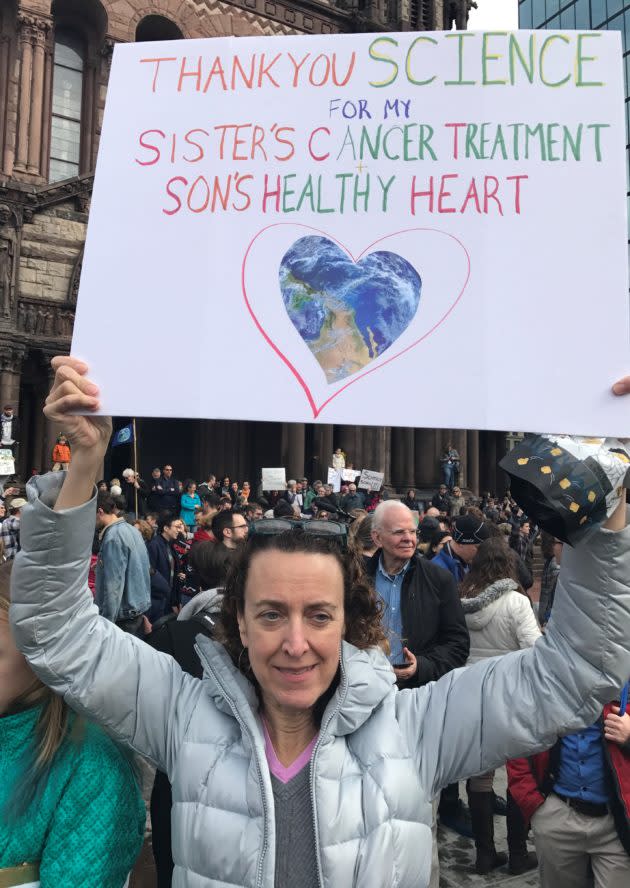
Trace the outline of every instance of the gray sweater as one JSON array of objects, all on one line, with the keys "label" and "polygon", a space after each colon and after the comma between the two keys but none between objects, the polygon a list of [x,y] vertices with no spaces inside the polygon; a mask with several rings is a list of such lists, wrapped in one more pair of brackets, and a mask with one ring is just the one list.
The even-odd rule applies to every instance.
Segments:
[{"label": "gray sweater", "polygon": [[308,765],[285,784],[272,774],[271,778],[275,808],[276,838],[276,855],[275,888],[318,888],[318,877],[312,803],[309,782],[310,766]]}]

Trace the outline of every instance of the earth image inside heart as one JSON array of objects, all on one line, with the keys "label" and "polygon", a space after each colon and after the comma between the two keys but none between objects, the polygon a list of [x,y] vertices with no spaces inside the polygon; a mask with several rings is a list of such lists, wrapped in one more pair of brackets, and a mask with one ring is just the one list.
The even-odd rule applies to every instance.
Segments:
[{"label": "earth image inside heart", "polygon": [[320,365],[329,384],[336,383],[363,369],[393,345],[414,319],[420,304],[422,280],[415,268],[403,257],[388,251],[375,251],[356,262],[342,249],[327,237],[309,235],[297,239],[283,256],[280,266],[279,279],[284,304],[290,320]]}]

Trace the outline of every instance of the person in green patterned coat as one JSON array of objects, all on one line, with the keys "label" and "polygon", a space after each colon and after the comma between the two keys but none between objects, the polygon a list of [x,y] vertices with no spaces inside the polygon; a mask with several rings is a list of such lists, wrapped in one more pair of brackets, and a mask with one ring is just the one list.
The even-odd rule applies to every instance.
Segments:
[{"label": "person in green patterned coat", "polygon": [[40,683],[13,642],[8,619],[10,575],[13,561],[0,566],[0,775],[0,886],[40,886],[44,888],[122,888],[142,846],[145,823],[145,809],[130,760],[101,729],[74,716],[61,698]]}]

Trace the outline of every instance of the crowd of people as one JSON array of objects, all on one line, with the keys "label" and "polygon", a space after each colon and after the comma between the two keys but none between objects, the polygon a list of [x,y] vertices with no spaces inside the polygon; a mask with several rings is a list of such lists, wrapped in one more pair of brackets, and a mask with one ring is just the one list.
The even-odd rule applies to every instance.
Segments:
[{"label": "crowd of people", "polygon": [[[111,429],[105,420],[67,415],[70,408],[95,406],[79,361],[57,358],[57,376],[47,409],[52,419],[69,421],[74,454],[67,472],[36,477],[28,484],[28,509],[20,486],[4,490],[17,533],[0,574],[0,677],[12,676],[0,698],[0,730],[18,732],[33,755],[19,758],[2,744],[5,820],[0,822],[0,874],[28,862],[44,887],[61,884],[122,886],[142,842],[142,818],[129,750],[157,766],[151,798],[152,843],[159,886],[235,884],[306,888],[323,885],[438,886],[437,821],[474,839],[473,869],[481,875],[506,865],[513,875],[539,868],[542,888],[566,885],[618,888],[630,878],[630,714],[625,710],[630,672],[628,637],[630,554],[623,508],[573,552],[539,529],[510,496],[467,497],[453,472],[430,498],[414,490],[366,492],[349,482],[336,492],[324,482],[294,479],[283,490],[265,491],[226,476],[179,482],[169,463],[144,482],[132,468],[108,482],[95,477]],[[76,846],[66,835],[74,817],[83,822],[93,797],[93,749],[108,757],[112,788],[105,793],[94,853],[77,866],[76,881],[59,882],[55,868]],[[73,772],[74,801],[56,792],[74,755],[84,764]],[[507,854],[494,843],[495,816],[507,818]],[[495,770],[508,762],[508,797],[494,793]],[[534,601],[534,550],[543,554],[540,603]],[[466,778],[467,806],[460,796],[460,781]],[[537,852],[527,848],[530,827]]]}]

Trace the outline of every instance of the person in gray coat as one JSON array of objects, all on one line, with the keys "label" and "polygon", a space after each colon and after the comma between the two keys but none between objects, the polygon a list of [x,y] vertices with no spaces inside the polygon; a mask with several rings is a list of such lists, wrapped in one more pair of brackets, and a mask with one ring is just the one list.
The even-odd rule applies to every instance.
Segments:
[{"label": "person in gray coat", "polygon": [[14,637],[36,673],[75,709],[100,723],[116,738],[166,771],[173,788],[172,828],[175,888],[294,888],[422,888],[428,884],[431,859],[431,800],[445,784],[498,767],[509,757],[528,755],[551,746],[555,737],[591,724],[630,674],[630,535],[623,508],[564,557],[549,631],[531,648],[458,669],[423,687],[398,691],[390,664],[378,644],[382,637],[376,601],[334,542],[293,529],[277,536],[252,535],[227,583],[222,608],[224,643],[197,639],[204,679],[184,674],[176,662],[99,617],[86,584],[94,520],[94,484],[112,428],[108,420],[88,415],[98,408],[98,389],[86,378],[87,366],[74,358],[54,358],[55,381],[45,409],[48,419],[63,422],[75,454],[66,478],[53,474],[30,480],[22,528],[22,547],[13,571],[11,619]]}]

